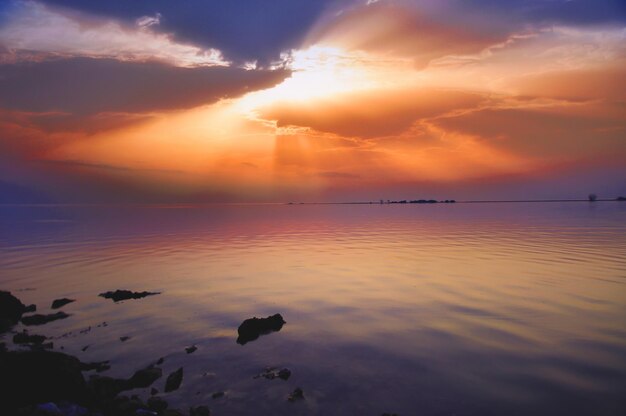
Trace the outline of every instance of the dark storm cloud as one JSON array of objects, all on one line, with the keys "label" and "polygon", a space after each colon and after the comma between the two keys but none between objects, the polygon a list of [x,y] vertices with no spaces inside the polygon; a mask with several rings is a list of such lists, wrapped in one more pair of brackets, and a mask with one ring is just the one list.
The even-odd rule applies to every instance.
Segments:
[{"label": "dark storm cloud", "polygon": [[174,34],[178,40],[217,48],[223,51],[227,59],[241,61],[258,59],[267,62],[277,58],[281,51],[298,47],[311,25],[326,11],[329,6],[339,2],[332,0],[228,0],[213,1],[199,0],[176,1],[166,0],[136,0],[119,2],[95,0],[51,0],[44,3],[134,22],[134,20],[142,16],[161,15],[159,31]]},{"label": "dark storm cloud", "polygon": [[106,111],[125,112],[141,112],[159,110],[188,108],[217,101],[221,98],[238,96],[247,92],[270,87],[280,82],[289,74],[285,71],[247,71],[237,68],[211,67],[188,68],[174,67],[160,63],[135,63],[106,59],[74,58],[50,61],[0,65],[0,106],[25,111],[58,111],[82,114],[89,114]]}]

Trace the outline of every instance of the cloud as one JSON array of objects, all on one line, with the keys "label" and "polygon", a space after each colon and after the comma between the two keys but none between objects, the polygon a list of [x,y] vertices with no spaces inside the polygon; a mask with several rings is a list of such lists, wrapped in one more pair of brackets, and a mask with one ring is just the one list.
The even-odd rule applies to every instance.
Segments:
[{"label": "cloud", "polygon": [[156,62],[126,62],[109,59],[72,58],[35,63],[31,62],[0,65],[0,106],[24,111],[43,112],[49,111],[66,112],[86,115],[101,112],[135,112],[187,108],[210,103],[226,97],[234,97],[256,89],[267,88],[280,82],[288,75],[287,71],[273,71],[247,70],[230,67],[204,67],[186,68],[176,67]]},{"label": "cloud", "polygon": [[401,6],[391,3],[375,2],[363,7],[357,7],[330,20],[323,20],[311,29],[305,41],[305,47],[316,44],[339,47],[349,50],[358,50],[398,57],[399,56],[412,58],[418,68],[426,66],[431,60],[452,54],[463,54],[476,53],[489,46],[507,39],[507,34],[496,34],[476,28],[465,28],[448,24],[444,21],[437,21],[422,13],[415,7]]},{"label": "cloud", "polygon": [[309,127],[316,130],[342,135],[369,138],[401,134],[419,120],[443,115],[449,112],[475,107],[487,99],[483,95],[466,91],[412,87],[403,89],[381,89],[352,92],[305,102],[288,101],[275,103],[259,110],[261,117],[277,121],[279,127],[292,125]]},{"label": "cloud", "polygon": [[[118,21],[91,16],[82,15],[75,12],[54,9],[36,1],[22,1],[9,10],[0,29],[0,43],[7,51],[0,58],[4,62],[17,60],[26,57],[34,60],[56,57],[77,57],[110,58],[125,61],[142,61],[157,60],[181,67],[210,66],[228,66],[229,62],[224,59],[222,52],[214,48],[203,49],[195,45],[176,42],[171,35],[152,31],[151,27],[159,24],[161,15],[157,14],[153,17],[145,16],[138,19],[135,26],[126,26]],[[24,51],[30,54],[25,56]]]}]

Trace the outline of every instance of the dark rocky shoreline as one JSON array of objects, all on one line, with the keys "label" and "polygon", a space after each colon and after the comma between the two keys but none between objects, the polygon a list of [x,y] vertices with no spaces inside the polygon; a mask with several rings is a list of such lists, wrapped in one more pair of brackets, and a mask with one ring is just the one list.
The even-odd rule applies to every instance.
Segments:
[{"label": "dark rocky shoreline", "polygon": [[[152,386],[156,381],[166,376],[163,392],[169,393],[177,390],[184,381],[184,366],[164,376],[161,366],[165,358],[156,359],[153,364],[135,371],[127,378],[114,378],[99,374],[111,368],[108,361],[86,363],[69,354],[52,350],[53,344],[48,337],[31,333],[25,329],[18,333],[11,329],[21,322],[24,326],[41,325],[71,316],[62,311],[47,315],[43,314],[24,315],[37,309],[33,304],[29,308],[9,292],[0,291],[0,321],[2,325],[0,333],[13,333],[12,340],[17,349],[8,348],[5,343],[0,344],[0,385],[7,387],[2,392],[6,398],[0,405],[3,414],[26,416],[205,416],[212,414],[207,406],[193,407],[185,410],[170,409],[167,401],[158,395],[159,390]],[[285,322],[280,313],[264,318],[252,318],[244,320],[238,329],[237,343],[243,344],[254,341],[263,335],[281,330]],[[159,294],[155,292],[134,292],[126,290],[117,290],[99,295],[117,302],[123,300],[138,299]],[[278,378],[286,381],[291,376],[291,370],[284,368],[280,370],[266,368],[265,372],[253,377]],[[285,392],[285,399],[291,402],[304,400],[303,390],[299,388]],[[128,390],[151,388],[149,397],[145,400],[136,395],[124,395]],[[74,299],[61,298],[52,302],[53,309],[60,308],[75,301]],[[212,394],[213,400],[226,397],[224,390]],[[183,348],[187,356],[198,348],[194,345]],[[89,376],[82,374],[88,371],[97,372]],[[51,338],[62,338],[66,334]]]}]

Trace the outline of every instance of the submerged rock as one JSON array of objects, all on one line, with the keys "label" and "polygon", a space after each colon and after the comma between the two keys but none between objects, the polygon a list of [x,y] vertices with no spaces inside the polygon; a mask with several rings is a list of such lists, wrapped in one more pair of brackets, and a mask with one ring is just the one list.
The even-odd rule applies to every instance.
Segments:
[{"label": "submerged rock", "polygon": [[14,325],[18,323],[22,315],[25,311],[26,307],[20,300],[7,291],[0,291],[0,333],[4,332]]},{"label": "submerged rock", "polygon": [[304,399],[304,397],[303,390],[300,388],[296,388],[288,397],[288,401],[293,402],[294,402],[298,400]]},{"label": "submerged rock", "polygon": [[59,352],[37,351],[13,351],[0,354],[0,385],[2,385],[2,411],[24,406],[48,402],[57,402],[65,400],[82,404],[87,396],[87,387],[81,371],[81,362],[76,358]]},{"label": "submerged rock", "polygon": [[53,309],[57,309],[66,305],[70,303],[75,302],[75,299],[64,298],[60,298],[53,301],[51,307]]},{"label": "submerged rock", "polygon": [[27,326],[42,325],[56,320],[68,318],[70,315],[61,311],[54,314],[50,314],[46,315],[38,314],[22,317],[21,322]]},{"label": "submerged rock", "polygon": [[99,296],[108,299],[112,299],[115,303],[123,300],[136,299],[144,298],[144,297],[161,294],[158,292],[149,292],[145,291],[141,292],[135,292],[128,290],[119,290],[114,291],[110,291],[99,294]]},{"label": "submerged rock", "polygon": [[277,368],[267,367],[264,372],[260,374],[253,377],[253,378],[257,378],[262,377],[267,379],[272,380],[276,378],[279,378],[283,380],[288,380],[291,375],[291,371],[285,367],[277,372]]},{"label": "submerged rock", "polygon": [[166,381],[165,387],[164,391],[167,393],[178,389],[180,386],[182,382],[183,376],[183,369],[182,367],[177,370],[169,375]]},{"label": "submerged rock", "polygon": [[194,344],[193,346],[187,347],[185,349],[186,353],[189,354],[190,354],[196,351],[197,349],[197,348]]},{"label": "submerged rock", "polygon": [[101,362],[81,363],[81,370],[84,371],[89,371],[94,370],[99,373],[110,369],[111,367],[109,363],[109,361],[99,361]]},{"label": "submerged rock", "polygon": [[218,391],[220,392],[216,392],[212,394],[212,398],[215,399],[219,398],[224,397],[225,393],[222,391]]},{"label": "submerged rock", "polygon": [[261,335],[268,334],[268,333],[280,331],[285,323],[286,323],[280,314],[276,314],[265,318],[258,318],[254,317],[250,319],[246,319],[238,328],[238,335],[237,343],[244,345],[249,342],[257,339]]}]

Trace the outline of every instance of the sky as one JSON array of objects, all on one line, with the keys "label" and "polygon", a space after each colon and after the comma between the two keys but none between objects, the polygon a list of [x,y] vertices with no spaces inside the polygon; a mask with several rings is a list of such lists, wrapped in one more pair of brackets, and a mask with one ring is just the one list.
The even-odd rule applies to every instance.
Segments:
[{"label": "sky", "polygon": [[120,203],[343,201],[390,199],[511,199],[584,198],[592,191],[604,199],[626,194],[626,3],[621,0],[197,0],[174,1],[158,0],[112,1],[88,0],[0,0],[0,202]]}]

